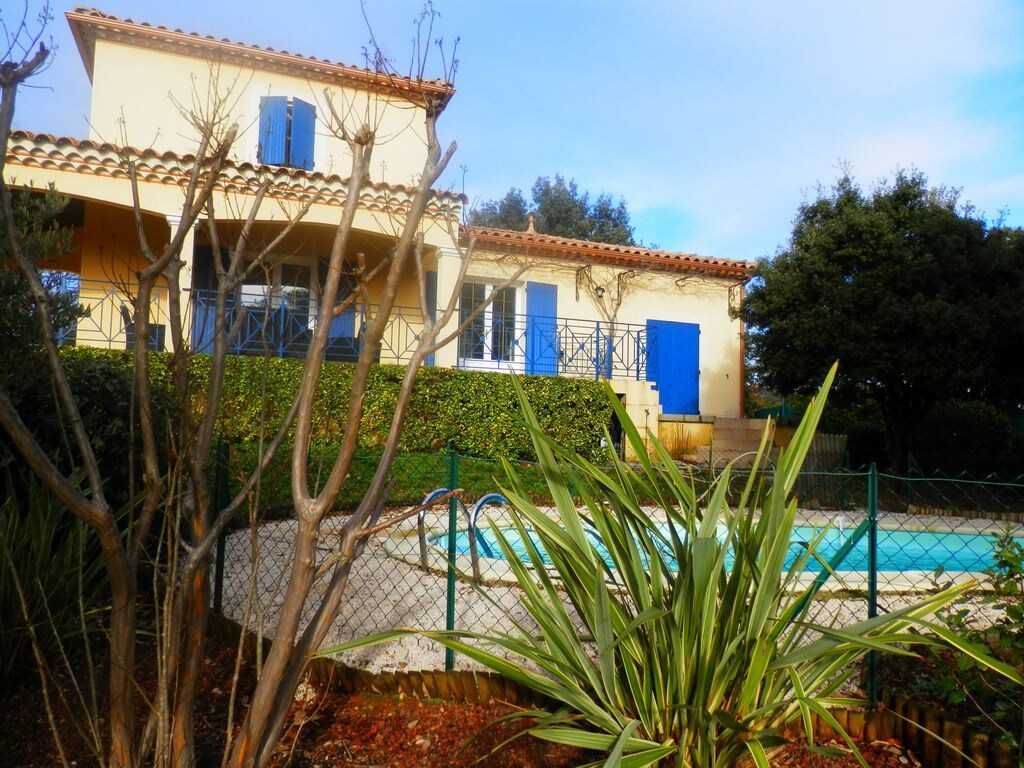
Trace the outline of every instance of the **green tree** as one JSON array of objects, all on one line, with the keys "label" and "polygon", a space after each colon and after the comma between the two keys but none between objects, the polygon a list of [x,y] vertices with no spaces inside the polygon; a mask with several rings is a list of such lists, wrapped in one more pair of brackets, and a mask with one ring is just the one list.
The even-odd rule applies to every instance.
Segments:
[{"label": "green tree", "polygon": [[490,200],[485,202],[477,209],[471,211],[469,218],[471,224],[479,226],[524,231],[527,227],[530,208],[521,190],[512,186],[504,197],[499,200]]},{"label": "green tree", "polygon": [[553,179],[543,176],[537,179],[531,190],[532,203],[528,203],[521,190],[513,187],[502,199],[487,201],[469,215],[470,225],[522,231],[526,229],[529,215],[533,214],[535,230],[539,233],[612,244],[635,245],[627,203],[622,198],[616,203],[609,194],[601,194],[591,201],[590,194],[579,190],[574,180],[567,181],[557,173]]},{"label": "green tree", "polygon": [[789,244],[771,259],[761,259],[738,315],[744,320],[759,382],[780,392],[809,393],[834,359],[841,363],[836,395],[847,404],[877,407],[884,421],[891,463],[898,469],[904,469],[908,448],[921,421],[938,401],[953,399],[983,401],[1010,407],[1018,404],[1022,373],[1009,346],[1008,328],[1019,328],[1024,318],[1019,294],[1024,284],[1024,239],[1020,231],[991,227],[968,206],[960,204],[957,190],[930,188],[922,173],[899,171],[891,182],[882,182],[868,195],[847,174],[799,209]]},{"label": "green tree", "polygon": [[[15,376],[13,367],[27,355],[42,347],[37,310],[25,278],[13,265],[6,223],[0,219],[0,355],[1,369],[10,376]],[[57,218],[67,203],[67,199],[50,190],[45,193],[16,191],[10,195],[16,229],[14,236],[22,245],[26,258],[38,266],[44,260],[67,252],[70,246],[70,231],[58,223]],[[44,273],[44,285],[50,297],[50,309],[58,328],[70,328],[81,314],[75,293],[66,291],[61,274]]]}]

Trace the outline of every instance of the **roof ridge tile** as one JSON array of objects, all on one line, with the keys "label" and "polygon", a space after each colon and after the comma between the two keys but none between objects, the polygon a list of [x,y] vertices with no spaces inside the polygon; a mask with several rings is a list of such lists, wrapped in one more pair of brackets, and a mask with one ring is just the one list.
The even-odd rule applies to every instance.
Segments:
[{"label": "roof ridge tile", "polygon": [[360,76],[367,81],[380,79],[400,90],[413,90],[418,87],[427,86],[432,90],[444,94],[449,98],[455,92],[451,82],[435,78],[416,79],[410,76],[403,76],[320,57],[290,52],[268,46],[244,42],[223,37],[159,25],[144,21],[136,21],[129,17],[122,17],[102,11],[92,6],[78,5],[65,14],[73,27],[76,17],[86,23],[92,20],[130,26],[170,36],[179,35],[198,41],[243,48],[256,53],[293,59],[297,62],[343,70],[353,76]]},{"label": "roof ridge tile", "polygon": [[465,234],[473,234],[480,240],[510,247],[532,247],[555,254],[574,256],[578,258],[599,258],[622,262],[636,263],[641,262],[647,265],[691,270],[702,264],[709,271],[725,276],[741,277],[749,274],[753,265],[746,261],[704,256],[698,254],[645,248],[639,246],[604,243],[533,232],[474,226],[463,227]]},{"label": "roof ridge tile", "polygon": [[[8,152],[13,144],[27,142],[35,145],[35,151],[41,151],[52,157],[54,153],[39,145],[46,142],[52,145],[67,159],[70,154],[60,148],[68,145],[81,157],[87,152],[118,154],[127,154],[141,160],[170,163],[180,170],[182,165],[197,161],[194,154],[181,154],[171,151],[159,151],[151,148],[145,149],[65,136],[58,136],[48,133],[37,133],[21,129],[11,131],[8,146]],[[224,170],[225,174],[231,171],[257,171],[264,168],[283,184],[286,178],[295,186],[304,180],[309,184],[320,182],[326,185],[343,184],[349,179],[338,174],[328,174],[281,166],[259,165],[246,161],[229,161]],[[378,193],[394,193],[399,192],[411,195],[417,190],[413,186],[368,180],[366,186]],[[435,197],[466,203],[466,196],[449,191],[436,190]]]}]

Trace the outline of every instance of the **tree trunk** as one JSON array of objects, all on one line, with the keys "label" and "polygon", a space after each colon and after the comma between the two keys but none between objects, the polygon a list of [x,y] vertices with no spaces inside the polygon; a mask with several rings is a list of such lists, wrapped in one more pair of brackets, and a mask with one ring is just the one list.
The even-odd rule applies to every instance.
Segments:
[{"label": "tree trunk", "polygon": [[134,706],[137,603],[136,582],[135,577],[128,567],[123,549],[104,540],[104,556],[110,581],[112,597],[109,634],[109,696],[110,745],[109,760],[110,768],[132,768],[135,760],[135,710]]}]

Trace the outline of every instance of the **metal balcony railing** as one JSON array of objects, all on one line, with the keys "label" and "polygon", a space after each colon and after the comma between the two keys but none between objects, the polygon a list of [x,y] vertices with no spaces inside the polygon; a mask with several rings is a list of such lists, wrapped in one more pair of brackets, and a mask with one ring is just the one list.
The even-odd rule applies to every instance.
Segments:
[{"label": "metal balcony railing", "polygon": [[[135,330],[134,301],[137,285],[120,285],[99,281],[81,280],[76,274],[62,273],[55,277],[51,274],[46,281],[50,290],[77,297],[76,302],[83,313],[72,326],[57,329],[58,342],[64,345],[78,345],[114,349],[133,349],[137,341]],[[166,349],[169,341],[167,334],[167,289],[158,287],[154,290],[149,313],[149,348],[159,351]]]},{"label": "metal balcony railing", "polygon": [[[318,319],[316,301],[304,295],[296,297],[282,296],[270,303],[254,304],[237,303],[229,297],[226,308],[226,321],[232,323],[240,310],[245,313],[238,336],[234,339],[231,350],[235,354],[261,355],[266,354],[282,357],[305,357]],[[424,327],[420,311],[414,308],[396,307],[388,317],[380,345],[378,362],[400,364],[408,360],[416,346]],[[359,355],[366,325],[375,315],[378,308],[358,306],[349,309],[332,319],[325,358],[334,361],[354,361]],[[192,345],[196,352],[211,352],[215,321],[215,290],[195,290],[190,293],[193,319]]]},{"label": "metal balcony railing", "polygon": [[[488,323],[476,322],[464,331],[457,342],[457,368],[510,371],[532,374],[590,378],[645,378],[648,343],[646,326],[622,323],[613,326],[594,321],[506,314]],[[279,294],[259,302],[228,297],[225,322],[233,322],[243,313],[240,331],[230,347],[233,354],[303,357],[307,352],[317,320],[316,302],[307,295]],[[64,275],[57,290],[77,295],[83,314],[76,324],[59,332],[61,343],[118,349],[135,347],[134,286],[78,279],[75,275]],[[388,317],[378,355],[379,363],[402,364],[408,360],[424,328],[419,308],[395,307]],[[355,361],[360,351],[365,327],[377,308],[357,306],[333,318],[325,359],[337,361]],[[190,342],[194,352],[211,352],[216,318],[216,291],[197,289],[186,293],[183,303],[186,324],[191,327]],[[167,289],[157,288],[150,306],[148,346],[156,351],[168,349]]]},{"label": "metal balcony railing", "polygon": [[459,338],[458,367],[482,370],[509,370],[530,374],[600,379],[625,378],[640,380],[646,376],[647,346],[647,330],[645,326],[623,323],[612,325],[595,321],[563,318],[532,318],[528,316],[505,314],[488,324],[477,323],[464,331]]}]

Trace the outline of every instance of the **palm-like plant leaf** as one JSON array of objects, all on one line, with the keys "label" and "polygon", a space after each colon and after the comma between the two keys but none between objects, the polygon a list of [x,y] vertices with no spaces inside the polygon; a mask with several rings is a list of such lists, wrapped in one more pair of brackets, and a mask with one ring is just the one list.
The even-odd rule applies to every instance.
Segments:
[{"label": "palm-like plant leaf", "polygon": [[[768,447],[766,438],[734,507],[730,502],[731,469],[724,470],[706,495],[697,495],[693,479],[685,474],[653,436],[643,439],[614,394],[609,397],[638,463],[629,466],[610,450],[603,469],[554,444],[542,431],[520,387],[519,396],[555,511],[535,507],[513,466],[506,464],[512,523],[527,552],[521,559],[500,527],[494,529],[499,545],[523,591],[522,601],[538,630],[519,634],[423,633],[563,705],[557,713],[530,731],[541,738],[606,752],[606,764],[640,766],[669,764],[718,768],[746,759],[767,766],[769,751],[780,743],[780,727],[799,718],[809,733],[813,714],[843,733],[827,709],[845,702],[832,696],[860,657],[870,651],[896,651],[923,638],[910,629],[928,624],[935,611],[957,599],[970,585],[953,587],[905,608],[840,629],[818,626],[806,620],[819,580],[800,590],[806,564],[822,559],[816,550],[824,534],[814,537],[795,558],[789,556],[797,503],[790,497],[834,376],[834,368],[777,462],[774,475],[763,475]],[[970,647],[970,655],[1011,677],[1019,674]],[[942,639],[961,648],[963,640],[937,632]],[[594,546],[598,536],[607,551],[607,563]],[[552,568],[541,567],[542,549]]]}]

